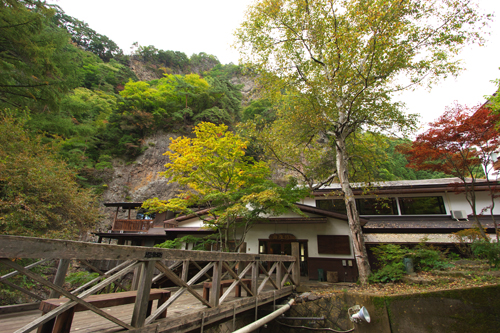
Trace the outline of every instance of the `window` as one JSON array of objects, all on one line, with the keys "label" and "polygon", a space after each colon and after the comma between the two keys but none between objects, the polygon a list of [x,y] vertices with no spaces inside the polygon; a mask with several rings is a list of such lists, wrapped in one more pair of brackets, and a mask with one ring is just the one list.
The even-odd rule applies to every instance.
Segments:
[{"label": "window", "polygon": [[446,214],[443,198],[440,196],[436,196],[432,197],[415,197],[399,198],[399,203],[402,215],[415,215],[438,214]]},{"label": "window", "polygon": [[345,235],[317,235],[318,253],[321,254],[347,254],[347,255],[351,254],[350,247],[350,243],[349,236]]},{"label": "window", "polygon": [[346,214],[346,207],[345,203],[343,199],[330,199],[328,200],[317,200],[316,203],[316,207],[322,209],[333,212],[341,214]]},{"label": "window", "polygon": [[[397,204],[395,198],[367,198],[365,199],[356,199],[356,205],[360,215],[398,215]],[[345,203],[343,199],[332,199],[328,200],[316,200],[316,207],[333,212],[342,214],[346,214],[346,207]]]},{"label": "window", "polygon": [[398,211],[396,202],[395,198],[368,198],[364,199],[356,199],[356,204],[360,215],[398,215]]}]

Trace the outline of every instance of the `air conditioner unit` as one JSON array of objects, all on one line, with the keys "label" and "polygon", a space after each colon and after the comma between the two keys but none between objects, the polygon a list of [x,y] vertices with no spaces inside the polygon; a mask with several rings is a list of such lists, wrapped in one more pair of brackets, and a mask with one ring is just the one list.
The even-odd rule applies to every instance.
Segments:
[{"label": "air conditioner unit", "polygon": [[451,217],[457,221],[461,220],[465,220],[468,221],[468,217],[465,211],[463,210],[452,210],[451,213]]}]

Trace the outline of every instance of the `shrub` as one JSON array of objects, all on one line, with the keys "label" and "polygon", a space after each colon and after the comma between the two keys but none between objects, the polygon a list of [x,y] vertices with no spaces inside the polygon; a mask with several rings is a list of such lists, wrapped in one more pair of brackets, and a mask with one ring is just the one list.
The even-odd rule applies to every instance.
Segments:
[{"label": "shrub", "polygon": [[86,272],[88,271],[81,271],[77,272],[74,272],[67,275],[65,279],[66,282],[72,285],[82,285],[94,279],[99,276],[99,274],[94,272],[95,273]]},{"label": "shrub", "polygon": [[491,267],[499,268],[500,262],[500,243],[496,243],[490,242],[483,240],[476,240],[471,244],[471,248],[474,255],[480,258],[486,259]]},{"label": "shrub", "polygon": [[405,273],[405,267],[403,263],[403,258],[408,254],[408,249],[400,247],[399,245],[389,244],[380,245],[372,249],[375,256],[382,267],[370,276],[370,282],[380,282],[384,283],[389,282],[393,282],[401,280]]},{"label": "shrub", "polygon": [[[472,242],[483,239],[482,238],[480,230],[476,228],[470,229],[465,229],[452,234],[452,237],[455,241],[455,245],[459,252],[465,256],[470,258],[475,256],[470,246]],[[486,228],[485,231],[486,233]]]},{"label": "shrub", "polygon": [[432,246],[429,246],[424,243],[420,243],[420,244],[416,246],[414,250],[409,253],[409,256],[413,259],[416,272],[417,271],[428,271],[434,269],[442,270],[453,266],[449,262],[444,253],[437,249]]}]

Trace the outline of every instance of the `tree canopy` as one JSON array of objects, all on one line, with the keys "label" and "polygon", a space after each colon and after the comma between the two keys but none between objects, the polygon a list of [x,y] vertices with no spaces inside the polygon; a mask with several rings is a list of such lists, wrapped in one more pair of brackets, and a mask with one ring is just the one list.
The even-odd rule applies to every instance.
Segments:
[{"label": "tree canopy", "polygon": [[415,124],[415,116],[405,115],[402,105],[391,100],[392,93],[412,85],[425,82],[429,84],[444,76],[458,74],[460,67],[453,57],[465,44],[482,41],[479,31],[486,22],[486,17],[478,14],[476,6],[470,2],[449,1],[349,0],[263,0],[252,5],[248,10],[246,20],[236,34],[243,61],[249,64],[259,75],[267,97],[273,99],[285,94],[295,99],[296,108],[290,108],[285,117],[308,125],[330,139],[335,152],[337,175],[344,193],[361,282],[366,283],[370,271],[354,199],[349,183],[349,153],[346,146],[347,138],[361,129],[383,131],[412,129]]},{"label": "tree canopy", "polygon": [[80,189],[75,179],[75,175],[57,155],[52,146],[41,144],[40,137],[30,137],[23,127],[23,121],[12,117],[8,112],[2,112],[0,119],[0,233],[7,234],[56,238],[74,238],[85,234],[87,230],[94,226],[99,217],[96,198],[90,190]]},{"label": "tree canopy", "polygon": [[[476,224],[484,239],[488,239],[477,217],[476,196],[475,189],[477,178],[484,176],[484,170],[490,168],[494,162],[493,157],[500,152],[500,133],[497,127],[500,119],[500,115],[494,114],[485,106],[480,106],[469,108],[457,104],[447,109],[445,113],[434,122],[429,124],[430,128],[425,132],[417,136],[416,140],[411,144],[402,145],[399,149],[406,155],[409,162],[408,166],[418,170],[424,170],[443,171],[460,179],[465,187],[466,198],[471,208]],[[491,209],[493,209],[494,204],[493,200]]]},{"label": "tree canopy", "polygon": [[295,187],[296,183],[292,181],[284,188],[278,186],[268,179],[269,175],[269,166],[263,161],[256,162],[251,158],[244,155],[247,143],[238,136],[228,130],[226,125],[217,125],[210,123],[202,122],[194,128],[195,138],[182,137],[172,140],[169,149],[165,154],[169,157],[170,162],[165,165],[167,169],[163,174],[172,182],[176,182],[187,188],[175,197],[167,201],[163,201],[156,198],[146,201],[143,206],[151,210],[160,212],[168,210],[192,213],[192,206],[209,208],[208,218],[205,219],[208,226],[217,231],[220,237],[221,247],[227,250],[229,241],[235,241],[235,250],[242,243],[248,230],[254,221],[264,215],[277,215],[289,210],[299,211],[293,204],[308,193],[306,189]]}]

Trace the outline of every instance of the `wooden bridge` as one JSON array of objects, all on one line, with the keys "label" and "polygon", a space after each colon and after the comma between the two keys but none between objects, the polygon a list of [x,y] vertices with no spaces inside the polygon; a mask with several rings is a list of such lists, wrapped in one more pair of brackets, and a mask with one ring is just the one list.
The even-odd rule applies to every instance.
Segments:
[{"label": "wooden bridge", "polygon": [[[270,303],[291,294],[294,286],[300,283],[299,243],[292,243],[292,256],[177,250],[143,247],[114,245],[11,236],[0,236],[0,263],[12,269],[10,273],[0,277],[0,282],[39,301],[29,304],[0,307],[0,332],[37,332],[42,333],[53,332],[86,331],[76,324],[79,319],[83,326],[86,320],[73,315],[80,310],[92,316],[92,321],[101,320],[108,324],[87,332],[109,332],[126,330],[136,332],[187,332],[224,319],[234,317],[239,313]],[[71,260],[76,260],[98,273],[98,277],[70,292],[62,288]],[[12,283],[8,280],[18,274],[23,274],[42,286],[51,289],[49,299],[63,295],[58,301],[45,300],[31,291]],[[58,269],[52,282],[40,275],[30,270],[37,264],[59,260]],[[91,264],[89,260],[121,260],[120,264],[107,272],[103,272]],[[152,289],[152,285],[167,278],[175,288]],[[22,258],[41,259],[24,268],[15,262]],[[134,271],[134,279],[130,287],[124,286],[121,278]],[[102,294],[103,290],[110,292],[111,288],[131,291],[126,292]],[[246,297],[239,297],[242,290],[246,291]],[[120,313],[113,315],[116,308],[121,308]],[[37,310],[41,306],[45,309],[43,313]],[[21,313],[10,313],[16,308]]]}]

